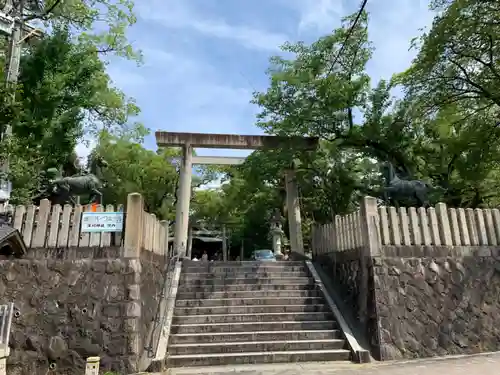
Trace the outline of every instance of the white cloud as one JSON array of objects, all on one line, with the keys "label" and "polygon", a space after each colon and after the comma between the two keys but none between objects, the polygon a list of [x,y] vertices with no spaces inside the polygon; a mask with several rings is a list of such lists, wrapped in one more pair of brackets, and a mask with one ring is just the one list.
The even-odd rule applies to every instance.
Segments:
[{"label": "white cloud", "polygon": [[289,5],[296,9],[299,14],[300,20],[299,19],[298,30],[300,32],[309,32],[322,33],[330,31],[337,27],[340,23],[341,18],[346,15],[346,11],[341,0],[289,0],[285,0]]},{"label": "white cloud", "polygon": [[[143,112],[142,119],[148,127],[172,131],[251,134],[260,132],[254,125],[257,108],[250,103],[252,87],[244,87],[227,72],[228,58],[216,58],[207,46],[226,51],[228,56],[233,56],[234,64],[239,64],[238,50],[233,47],[243,46],[250,50],[260,52],[258,56],[275,54],[278,46],[287,40],[302,39],[313,40],[339,26],[341,18],[356,11],[362,0],[272,0],[267,5],[284,14],[279,23],[273,22],[272,14],[249,23],[237,23],[231,12],[224,7],[223,2],[190,0],[147,0],[136,5],[139,16],[137,40],[144,52],[145,64],[141,67],[111,64],[109,72],[115,82],[129,95],[136,98]],[[410,63],[414,53],[408,51],[410,39],[420,33],[419,29],[431,23],[432,15],[427,9],[427,0],[401,0],[395,3],[384,0],[369,0],[368,7],[370,18],[369,32],[376,49],[373,58],[368,65],[368,72],[376,82],[379,78],[390,78],[392,74],[404,70]],[[256,73],[244,66],[247,81],[255,82],[264,79],[264,69]],[[240,151],[200,150],[200,155],[235,155]],[[209,15],[201,7],[208,4],[215,4]],[[289,22],[290,10],[295,13],[295,23]],[[88,149],[79,146],[83,154],[88,153]],[[259,2],[255,2],[256,9],[263,6]],[[218,187],[217,182],[205,188]],[[242,62],[253,64],[253,59]]]},{"label": "white cloud", "polygon": [[245,25],[232,25],[222,18],[211,19],[204,15],[198,14],[197,10],[190,7],[187,1],[183,0],[151,0],[137,5],[138,12],[143,19],[160,23],[166,28],[175,29],[188,29],[210,37],[234,41],[249,49],[269,51],[278,51],[280,45],[287,40],[286,35],[277,33],[270,32]]},{"label": "white cloud", "polygon": [[369,32],[369,37],[373,42],[376,49],[372,59],[368,65],[368,71],[375,82],[381,78],[390,79],[392,74],[400,72],[408,68],[415,55],[415,51],[409,51],[410,43],[411,39],[421,34],[421,29],[429,26],[432,22],[434,14],[428,10],[428,2],[423,0],[401,0],[397,2],[389,4],[384,0],[372,0],[369,4],[370,17]]}]

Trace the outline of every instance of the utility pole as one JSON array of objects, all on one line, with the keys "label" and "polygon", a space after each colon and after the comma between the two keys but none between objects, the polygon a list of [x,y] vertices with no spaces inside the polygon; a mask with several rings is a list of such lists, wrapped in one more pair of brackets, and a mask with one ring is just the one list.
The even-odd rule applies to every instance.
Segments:
[{"label": "utility pole", "polygon": [[[23,42],[33,36],[40,37],[42,34],[39,30],[23,22],[23,15],[25,7],[25,0],[6,0],[3,8],[0,12],[0,34],[7,36],[9,43],[6,59],[6,86],[12,89],[12,96],[10,99],[13,103],[15,99],[15,87],[18,80],[22,47]],[[0,202],[7,202],[10,198],[12,187],[10,181],[5,178],[9,172],[9,161],[7,157],[1,168],[3,176],[0,180]],[[1,140],[5,140],[12,135],[12,125],[8,124],[1,135]]]}]

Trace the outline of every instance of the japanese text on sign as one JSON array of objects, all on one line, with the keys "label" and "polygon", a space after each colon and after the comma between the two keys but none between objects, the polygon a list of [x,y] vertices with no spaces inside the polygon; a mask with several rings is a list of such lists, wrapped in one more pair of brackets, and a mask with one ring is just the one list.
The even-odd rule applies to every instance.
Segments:
[{"label": "japanese text on sign", "polygon": [[83,212],[82,217],[81,232],[122,232],[123,228],[123,212]]}]

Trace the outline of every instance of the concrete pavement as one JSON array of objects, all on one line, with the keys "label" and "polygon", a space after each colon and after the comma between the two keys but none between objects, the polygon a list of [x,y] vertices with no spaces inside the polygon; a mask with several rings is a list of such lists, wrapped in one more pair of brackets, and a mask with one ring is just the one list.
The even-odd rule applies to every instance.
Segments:
[{"label": "concrete pavement", "polygon": [[254,365],[195,368],[176,368],[169,371],[169,375],[330,375],[420,375],[424,373],[428,375],[473,375],[477,374],[486,375],[496,375],[500,373],[500,352],[466,356],[452,356],[410,361],[399,361],[372,363],[359,365],[346,362],[308,363],[279,364],[267,365]]}]

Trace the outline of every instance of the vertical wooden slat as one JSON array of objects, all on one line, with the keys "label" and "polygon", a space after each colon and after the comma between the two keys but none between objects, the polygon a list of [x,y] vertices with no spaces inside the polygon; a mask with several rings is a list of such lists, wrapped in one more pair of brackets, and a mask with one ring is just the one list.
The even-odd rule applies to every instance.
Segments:
[{"label": "vertical wooden slat", "polygon": [[48,221],[51,209],[51,205],[49,200],[45,199],[40,201],[40,206],[38,212],[37,224],[34,236],[31,247],[36,248],[45,247]]},{"label": "vertical wooden slat", "polygon": [[474,210],[474,211],[476,218],[477,229],[479,240],[479,244],[484,246],[488,245],[488,239],[485,222],[484,217],[483,210],[478,208]]},{"label": "vertical wooden slat", "polygon": [[[89,247],[90,241],[90,233],[86,232],[88,233],[80,233],[80,238],[79,247]],[[91,205],[86,205],[82,206],[82,212],[87,212],[91,211],[92,207]]]},{"label": "vertical wooden slat", "polygon": [[432,207],[428,209],[430,231],[431,231],[432,244],[436,246],[441,246],[441,240],[439,228],[439,225],[435,208]]},{"label": "vertical wooden slat", "polygon": [[[122,238],[123,234],[122,232],[116,232],[114,235],[114,246],[121,246],[122,242]],[[124,210],[124,206],[122,205],[117,205],[116,210],[116,212],[123,212]],[[123,228],[125,225],[125,223],[126,219],[124,215]]]},{"label": "vertical wooden slat", "polygon": [[[91,232],[89,238],[89,246],[92,247],[98,247],[100,246],[101,238],[101,233],[99,232]],[[97,205],[95,211],[96,212],[103,212],[103,208],[102,205]]]},{"label": "vertical wooden slat", "polygon": [[427,210],[423,207],[419,207],[417,211],[419,219],[421,231],[422,240],[422,244],[428,246],[432,244],[432,237],[430,232],[429,223],[429,218]]},{"label": "vertical wooden slat", "polygon": [[458,223],[460,235],[461,245],[467,246],[471,245],[471,241],[469,233],[467,221],[466,212],[463,208],[457,208]]},{"label": "vertical wooden slat", "polygon": [[407,246],[411,245],[411,241],[409,223],[407,212],[405,207],[400,207],[399,210],[399,220],[401,229],[402,237],[402,244]]},{"label": "vertical wooden slat", "polygon": [[65,248],[68,246],[68,242],[70,234],[71,222],[72,206],[68,204],[63,206],[63,211],[61,219],[61,225],[58,236],[57,245],[58,248]]},{"label": "vertical wooden slat", "polygon": [[341,242],[340,231],[340,219],[339,215],[335,215],[334,220],[334,224],[335,228],[334,232],[335,236],[335,251],[341,251],[342,241]]},{"label": "vertical wooden slat", "polygon": [[458,217],[456,209],[450,208],[449,207],[448,212],[450,220],[450,227],[453,243],[453,245],[457,246],[461,246],[463,244],[461,243],[460,228],[458,222]]},{"label": "vertical wooden slat", "polygon": [[159,220],[155,220],[155,253],[160,254],[160,224]]},{"label": "vertical wooden slat", "polygon": [[150,248],[149,250],[154,252],[155,249],[154,248],[155,242],[154,244],[155,234],[155,226],[156,216],[153,214],[149,214],[149,234]]},{"label": "vertical wooden slat", "polygon": [[72,247],[78,247],[79,245],[81,233],[80,234],[81,220],[81,216],[83,209],[81,205],[77,204],[74,208],[71,223],[72,221],[72,225],[70,230],[69,241],[69,246]]},{"label": "vertical wooden slat", "polygon": [[497,246],[498,244],[495,227],[493,219],[492,210],[490,209],[485,209],[483,210],[486,229],[488,240],[488,242],[490,246]]},{"label": "vertical wooden slat", "polygon": [[400,229],[397,211],[395,207],[388,207],[389,213],[389,230],[391,238],[391,244],[397,246],[401,245],[401,240]]},{"label": "vertical wooden slat", "polygon": [[479,241],[479,237],[477,231],[476,219],[474,214],[474,210],[471,208],[467,208],[465,211],[467,223],[468,232],[469,232],[470,241],[472,246],[476,246],[480,244]]},{"label": "vertical wooden slat", "polygon": [[408,210],[409,222],[410,228],[411,240],[412,244],[417,245],[421,245],[422,243],[421,233],[417,211],[415,207],[409,207]]},{"label": "vertical wooden slat", "polygon": [[57,247],[57,242],[60,224],[60,217],[62,210],[61,206],[58,204],[53,206],[50,218],[50,224],[48,236],[47,241],[47,248],[53,248]]},{"label": "vertical wooden slat", "polygon": [[352,216],[351,214],[347,214],[345,217],[346,221],[346,233],[347,243],[346,250],[348,250],[352,249]]},{"label": "vertical wooden slat", "polygon": [[447,246],[452,246],[453,242],[450,225],[450,221],[448,216],[448,212],[446,204],[441,202],[437,204],[435,209],[438,222],[438,228],[442,245]]},{"label": "vertical wooden slat", "polygon": [[13,227],[22,233],[23,223],[25,215],[26,209],[26,207],[22,205],[18,205],[15,210],[14,217]]},{"label": "vertical wooden slat", "polygon": [[343,216],[341,217],[342,221],[342,235],[343,247],[342,251],[344,251],[348,249],[348,245],[347,228],[347,220],[346,216]]},{"label": "vertical wooden slat", "polygon": [[36,214],[36,207],[33,205],[29,205],[27,208],[26,217],[22,234],[23,238],[23,240],[28,248],[30,248],[32,244],[33,233],[35,216]]},{"label": "vertical wooden slat", "polygon": [[[163,254],[164,254],[165,244],[165,229],[163,225],[163,221],[160,221],[159,226],[160,224],[159,230],[160,228],[159,235],[159,245],[160,253]],[[314,237],[316,234],[314,231],[315,225],[312,226],[313,234],[313,252],[314,250]]]},{"label": "vertical wooden slat", "polygon": [[498,242],[500,242],[500,210],[496,209],[493,209],[492,212],[493,220],[496,236]]},{"label": "vertical wooden slat", "polygon": [[382,244],[385,245],[389,245],[391,242],[389,227],[388,215],[387,211],[387,207],[383,206],[378,208],[378,212],[380,220],[380,227]]},{"label": "vertical wooden slat", "polygon": [[[111,244],[111,233],[107,232],[101,234],[100,247],[109,247]],[[106,212],[115,212],[114,210],[114,206],[112,205],[107,205],[106,208]]]}]

